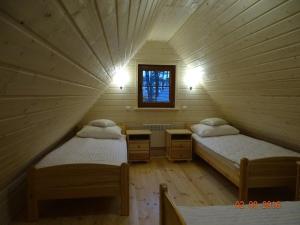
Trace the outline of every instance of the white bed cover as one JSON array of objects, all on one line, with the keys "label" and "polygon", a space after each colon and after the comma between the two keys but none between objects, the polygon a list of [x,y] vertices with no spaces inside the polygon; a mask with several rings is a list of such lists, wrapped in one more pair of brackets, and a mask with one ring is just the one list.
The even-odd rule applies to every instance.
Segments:
[{"label": "white bed cover", "polygon": [[126,139],[124,135],[119,139],[102,139],[86,138],[74,137],[44,157],[34,168],[41,168],[59,165],[72,164],[100,164],[115,165],[120,166],[123,162],[127,162],[127,150]]},{"label": "white bed cover", "polygon": [[300,154],[282,147],[260,140],[247,136],[240,134],[236,135],[232,135],[213,137],[201,137],[194,133],[192,136],[196,141],[204,146],[226,158],[232,161],[239,166],[240,162],[240,159],[244,158],[248,158],[250,160],[266,158],[271,157],[300,157]]},{"label": "white bed cover", "polygon": [[197,207],[178,206],[178,208],[185,221],[187,225],[256,225],[260,224],[271,225],[300,225],[300,201],[294,202],[281,202],[281,208],[262,208],[262,204],[258,204],[258,208],[251,208],[245,205],[243,209],[236,208],[232,205],[233,206],[219,206]]}]

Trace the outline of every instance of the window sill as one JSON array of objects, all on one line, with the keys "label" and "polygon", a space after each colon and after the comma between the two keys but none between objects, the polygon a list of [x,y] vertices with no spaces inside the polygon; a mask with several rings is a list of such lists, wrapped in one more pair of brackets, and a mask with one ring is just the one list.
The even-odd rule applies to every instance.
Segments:
[{"label": "window sill", "polygon": [[176,108],[145,108],[147,107],[143,108],[138,108],[138,107],[133,110],[138,111],[178,111],[181,109],[174,107]]}]

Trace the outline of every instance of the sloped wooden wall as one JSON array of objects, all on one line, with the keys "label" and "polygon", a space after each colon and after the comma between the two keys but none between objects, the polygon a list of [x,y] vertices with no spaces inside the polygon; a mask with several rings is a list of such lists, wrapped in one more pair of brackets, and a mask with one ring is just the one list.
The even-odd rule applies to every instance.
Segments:
[{"label": "sloped wooden wall", "polygon": [[[121,0],[116,1],[108,0],[73,0],[52,0],[48,1],[38,0],[11,0],[0,2],[0,145],[0,192],[5,194],[4,189],[26,166],[35,157],[59,139],[79,121],[96,100],[110,82],[115,68],[128,61],[144,41],[151,28],[153,22],[161,3],[160,0],[137,1]],[[0,212],[4,212],[5,203],[0,195]]]},{"label": "sloped wooden wall", "polygon": [[244,1],[228,0],[224,1],[208,0],[196,11],[173,37],[170,41],[171,45],[183,59],[185,63],[193,67],[202,67],[205,72],[205,81],[204,88],[219,107],[226,118],[239,128],[253,135],[300,151],[300,22],[300,0],[250,0]]}]

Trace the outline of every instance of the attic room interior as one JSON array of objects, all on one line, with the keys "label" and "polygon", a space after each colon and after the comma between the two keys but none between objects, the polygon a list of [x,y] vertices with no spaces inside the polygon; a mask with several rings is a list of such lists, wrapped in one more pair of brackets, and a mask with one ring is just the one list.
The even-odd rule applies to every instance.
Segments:
[{"label": "attic room interior", "polygon": [[0,0],[0,215],[0,225],[55,225],[59,224],[90,225],[193,225],[236,224],[251,225],[265,223],[273,225],[297,225],[300,220],[300,2],[295,0]]}]

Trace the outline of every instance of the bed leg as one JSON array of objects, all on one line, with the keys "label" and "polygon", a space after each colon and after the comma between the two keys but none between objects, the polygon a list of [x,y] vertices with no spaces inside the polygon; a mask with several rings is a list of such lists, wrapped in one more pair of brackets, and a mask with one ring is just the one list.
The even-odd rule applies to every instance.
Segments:
[{"label": "bed leg", "polygon": [[244,201],[246,204],[248,201],[248,159],[244,158],[242,158],[240,162],[240,176],[239,193],[239,199],[240,201]]},{"label": "bed leg", "polygon": [[28,221],[33,222],[33,221],[37,221],[38,219],[38,201],[33,197],[29,197],[28,200]]},{"label": "bed leg", "polygon": [[287,190],[290,194],[291,193],[292,198],[296,200],[297,200],[297,192],[296,185],[294,184],[289,185],[287,186]]},{"label": "bed leg", "polygon": [[297,161],[297,173],[296,180],[295,195],[295,199],[296,201],[300,201],[300,161]]},{"label": "bed leg", "polygon": [[120,190],[121,198],[121,210],[120,215],[123,216],[128,216],[129,214],[129,166],[127,163],[123,163],[121,166],[121,181],[120,186],[121,186]]},{"label": "bed leg", "polygon": [[34,190],[34,169],[31,169],[28,174],[27,183],[27,206],[28,220],[31,221],[37,221],[38,219],[38,201],[35,195]]},{"label": "bed leg", "polygon": [[167,185],[165,184],[160,184],[160,225],[165,225],[165,213],[164,208],[165,210],[164,204],[164,200],[165,194],[168,190]]}]

